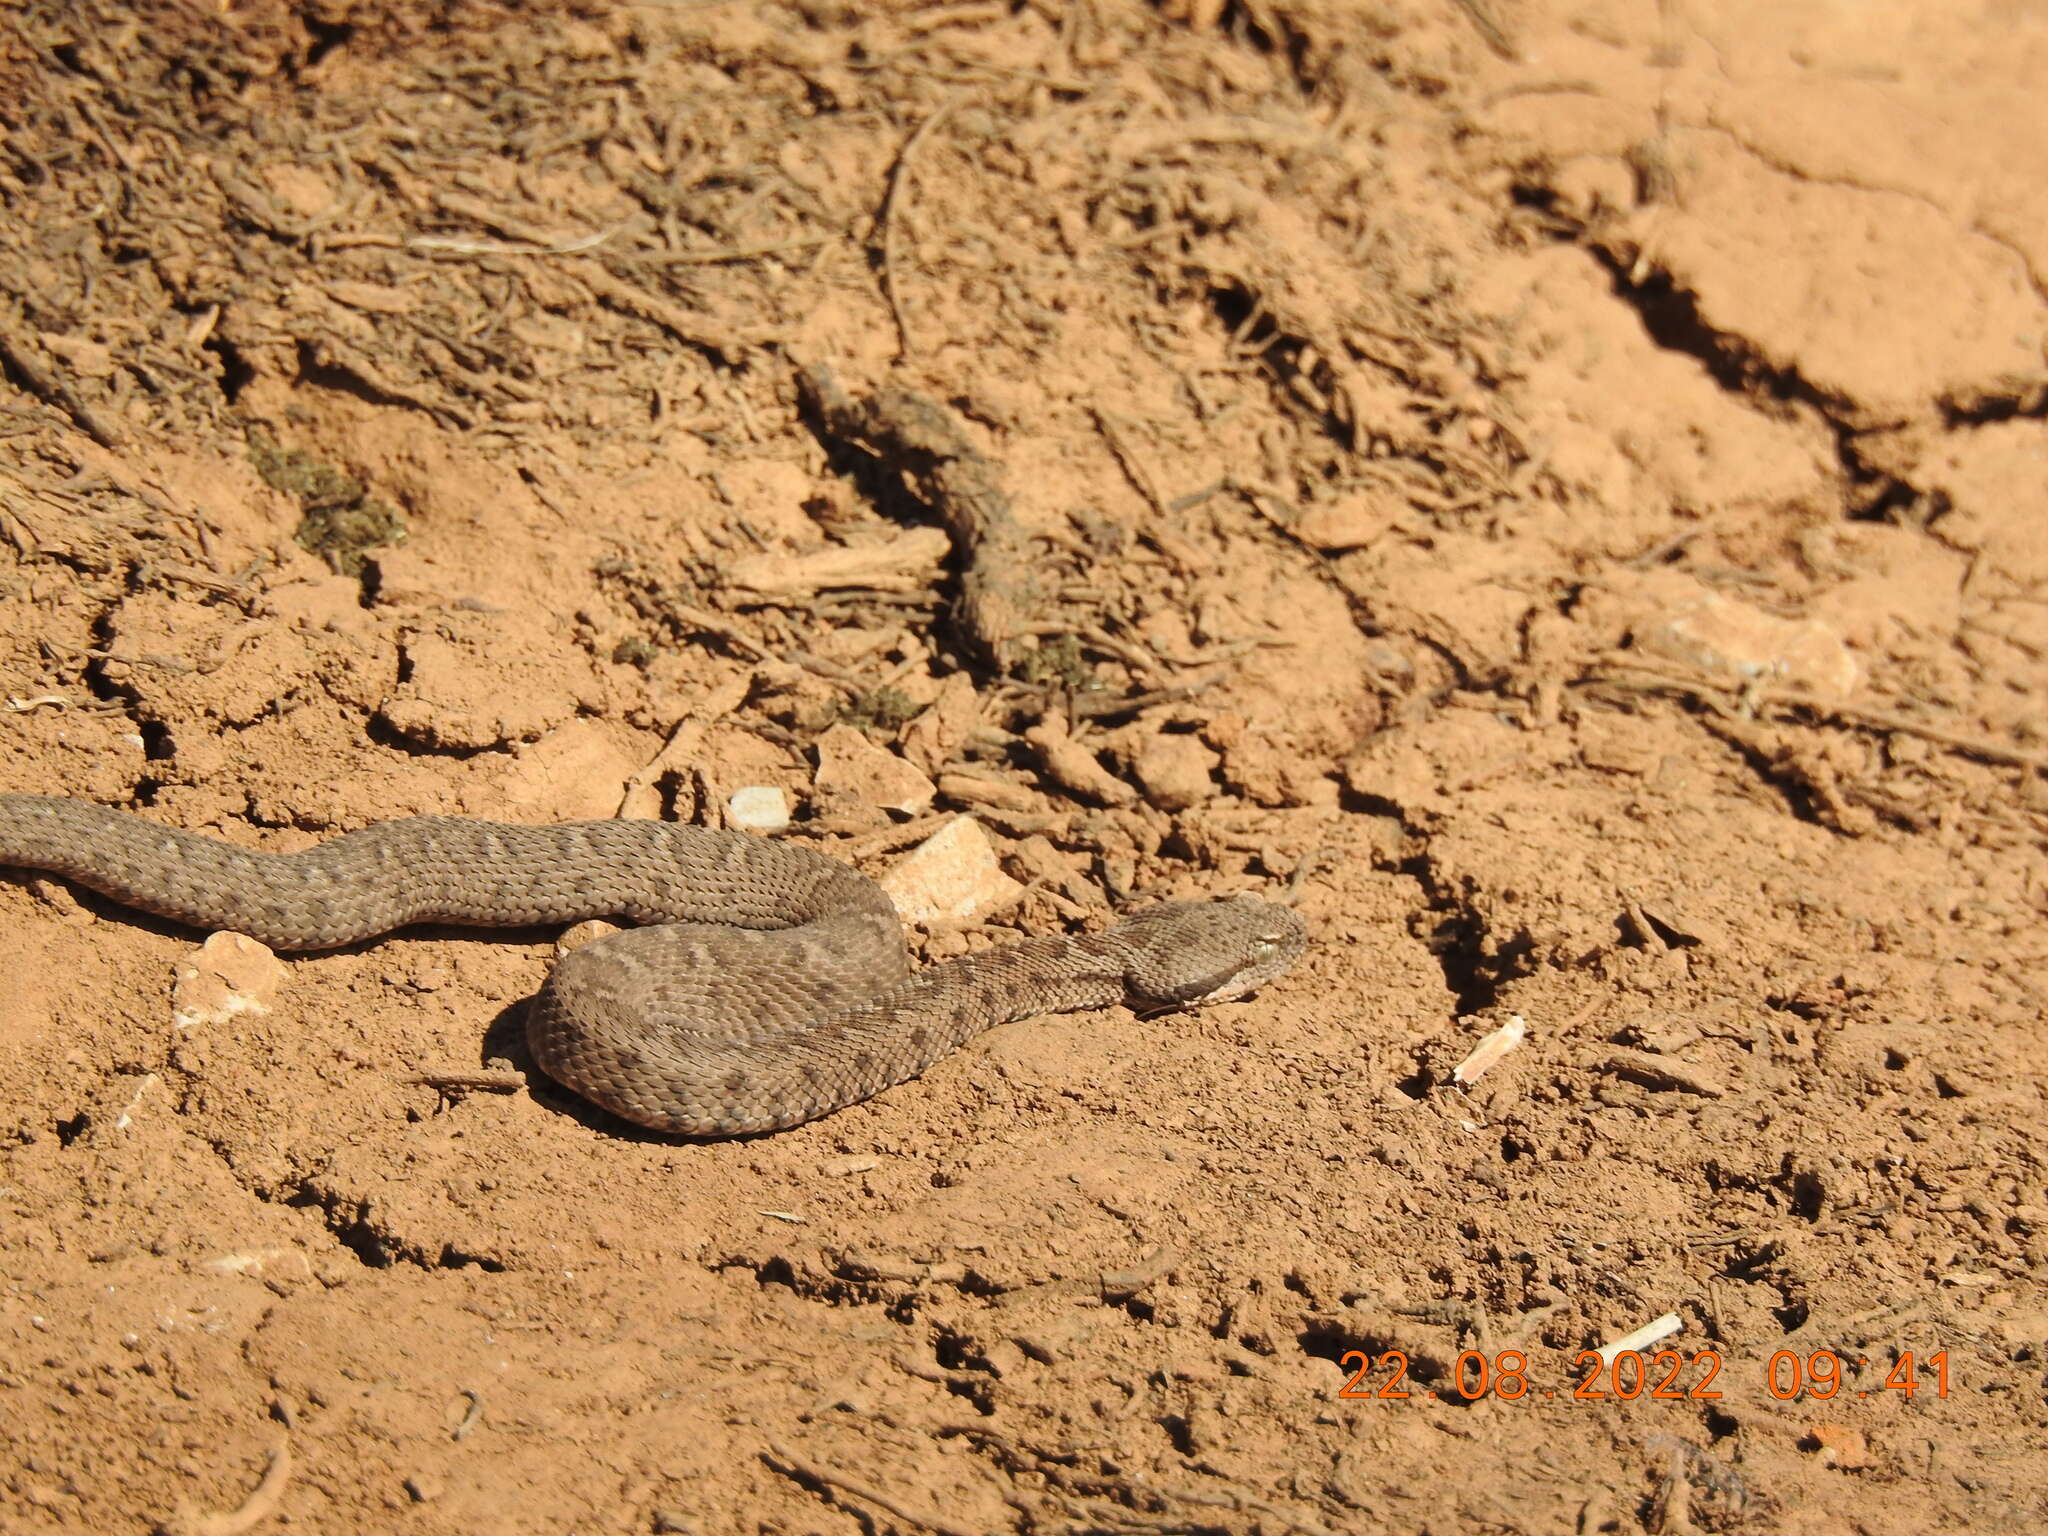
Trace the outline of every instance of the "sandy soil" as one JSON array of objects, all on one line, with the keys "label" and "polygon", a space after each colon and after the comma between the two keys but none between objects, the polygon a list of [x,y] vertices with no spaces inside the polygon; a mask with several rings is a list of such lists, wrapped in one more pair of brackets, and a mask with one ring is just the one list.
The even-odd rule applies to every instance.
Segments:
[{"label": "sandy soil", "polygon": [[[421,1081],[510,1056],[553,935],[426,932],[292,962],[268,1012],[174,1027],[170,983],[199,938],[18,870],[1,876],[0,1525],[9,1531],[1483,1532],[2035,1530],[2048,1520],[2048,1180],[2042,1154],[2048,607],[2048,14],[2015,3],[1767,6],[1749,0],[793,6],[33,1],[0,18],[0,788],[69,793],[278,850],[397,814],[717,819],[738,786],[789,789],[801,837],[879,873],[948,815],[972,811],[1028,894],[981,925],[914,935],[924,955],[1101,924],[1123,900],[1291,887],[1317,938],[1302,968],[1252,1002],[1154,1019],[1118,1010],[1008,1025],[879,1099],[768,1139],[695,1145],[636,1133],[548,1087],[481,1093]],[[997,549],[992,611],[914,472],[837,434],[802,385],[820,367],[856,400],[913,390],[994,466],[1022,531]],[[846,722],[938,782],[934,809],[909,818],[815,784],[817,738]],[[1674,1313],[1647,1391],[1582,1359]],[[1527,1039],[1474,1082],[1458,1064],[1516,1017]]]}]

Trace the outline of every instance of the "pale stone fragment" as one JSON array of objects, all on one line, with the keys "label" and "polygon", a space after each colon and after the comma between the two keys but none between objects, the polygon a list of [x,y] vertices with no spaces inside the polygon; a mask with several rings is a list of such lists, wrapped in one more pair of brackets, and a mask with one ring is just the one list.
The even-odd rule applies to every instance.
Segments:
[{"label": "pale stone fragment", "polygon": [[962,921],[985,914],[1017,897],[1024,888],[1000,869],[995,851],[980,823],[970,816],[959,816],[917,846],[879,879],[904,921],[925,925],[937,921]]},{"label": "pale stone fragment", "polygon": [[736,829],[765,832],[778,831],[788,827],[790,820],[790,807],[787,795],[780,787],[769,785],[752,785],[736,790],[728,800],[726,820],[729,826]]},{"label": "pale stone fragment", "polygon": [[859,804],[914,815],[931,807],[937,791],[929,778],[900,757],[876,745],[854,726],[838,725],[825,732],[817,742],[818,766],[813,784],[822,800],[850,800]]},{"label": "pale stone fragment", "polygon": [[896,591],[918,590],[929,585],[950,549],[950,538],[939,529],[909,529],[884,543],[828,548],[801,555],[765,554],[734,560],[722,574],[728,586],[766,593],[806,593],[837,588],[860,587]]},{"label": "pale stone fragment", "polygon": [[1861,667],[1835,630],[1817,620],[1783,618],[1714,592],[1701,590],[1697,597],[1644,618],[1631,628],[1637,650],[1678,662],[1738,684],[1782,681],[1824,697],[1843,698],[1855,691]]},{"label": "pale stone fragment", "polygon": [[247,935],[224,931],[214,933],[176,969],[172,995],[174,1028],[183,1031],[210,1024],[221,1024],[243,1012],[267,1012],[287,969],[270,949]]},{"label": "pale stone fragment", "polygon": [[1309,506],[1290,530],[1303,542],[1324,553],[1337,553],[1370,545],[1390,528],[1392,521],[1391,511],[1363,496],[1353,495]]}]

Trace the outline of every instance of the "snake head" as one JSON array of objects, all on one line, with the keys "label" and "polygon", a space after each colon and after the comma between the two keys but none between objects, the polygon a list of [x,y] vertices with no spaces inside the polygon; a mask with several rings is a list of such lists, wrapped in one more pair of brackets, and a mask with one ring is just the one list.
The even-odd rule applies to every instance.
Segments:
[{"label": "snake head", "polygon": [[1138,912],[1111,930],[1127,947],[1125,982],[1131,1004],[1145,1010],[1198,1006],[1244,997],[1290,970],[1306,950],[1308,930],[1292,909],[1244,896],[1213,901],[1167,903]]}]

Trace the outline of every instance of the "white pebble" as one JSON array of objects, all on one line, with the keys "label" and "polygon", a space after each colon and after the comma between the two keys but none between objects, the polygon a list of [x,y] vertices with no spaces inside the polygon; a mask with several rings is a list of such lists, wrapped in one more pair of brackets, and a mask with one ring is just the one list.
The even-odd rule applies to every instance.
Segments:
[{"label": "white pebble", "polygon": [[777,786],[759,785],[741,788],[728,799],[727,818],[729,826],[748,830],[775,831],[785,829],[790,824],[790,806],[785,792]]}]

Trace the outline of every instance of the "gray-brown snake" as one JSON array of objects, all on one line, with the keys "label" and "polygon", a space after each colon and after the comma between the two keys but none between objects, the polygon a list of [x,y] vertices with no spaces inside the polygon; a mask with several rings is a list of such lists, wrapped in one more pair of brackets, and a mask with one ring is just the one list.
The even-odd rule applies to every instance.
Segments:
[{"label": "gray-brown snake", "polygon": [[432,816],[383,822],[294,853],[255,852],[78,799],[0,793],[0,863],[55,872],[128,905],[196,927],[241,931],[277,949],[316,950],[359,942],[417,922],[513,927],[618,915],[641,925],[577,948],[558,961],[528,1013],[528,1044],[539,1067],[583,1096],[642,1126],[683,1135],[726,1136],[781,1129],[841,1108],[910,1078],[984,1028],[1030,1015],[1124,1003],[1146,1010],[1239,998],[1289,970],[1306,948],[1306,928],[1291,909],[1248,897],[1152,906],[1092,935],[1029,938],[912,972],[893,904],[877,884],[819,852],[750,835],[643,820],[531,826]]}]

